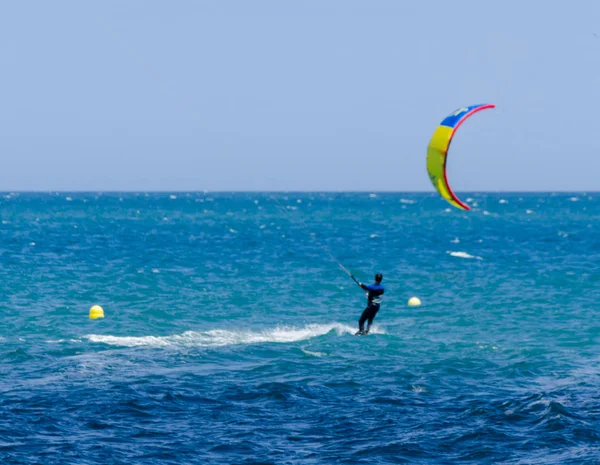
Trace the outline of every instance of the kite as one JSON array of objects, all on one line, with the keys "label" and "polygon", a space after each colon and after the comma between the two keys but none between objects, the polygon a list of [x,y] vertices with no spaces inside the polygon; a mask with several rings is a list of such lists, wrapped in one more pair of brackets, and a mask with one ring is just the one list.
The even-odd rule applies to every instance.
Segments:
[{"label": "kite", "polygon": [[446,170],[447,157],[450,144],[455,133],[463,122],[472,115],[482,110],[494,108],[495,104],[480,104],[461,108],[445,118],[436,129],[430,141],[427,151],[427,168],[430,179],[433,185],[442,197],[455,207],[464,210],[470,210],[470,207],[461,201],[453,192],[448,182]]}]

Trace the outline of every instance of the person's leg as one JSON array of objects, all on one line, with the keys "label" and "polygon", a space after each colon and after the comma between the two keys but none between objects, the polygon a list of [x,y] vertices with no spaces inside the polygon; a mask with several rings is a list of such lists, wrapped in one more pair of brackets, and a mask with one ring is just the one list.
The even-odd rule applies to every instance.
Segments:
[{"label": "person's leg", "polygon": [[365,333],[369,333],[371,326],[376,315],[379,309],[379,306],[372,306],[371,308],[370,306],[370,311],[368,317],[367,328],[365,332]]},{"label": "person's leg", "polygon": [[363,333],[364,331],[364,325],[365,321],[369,318],[369,307],[367,307],[363,312],[359,320],[359,330],[357,334]]}]

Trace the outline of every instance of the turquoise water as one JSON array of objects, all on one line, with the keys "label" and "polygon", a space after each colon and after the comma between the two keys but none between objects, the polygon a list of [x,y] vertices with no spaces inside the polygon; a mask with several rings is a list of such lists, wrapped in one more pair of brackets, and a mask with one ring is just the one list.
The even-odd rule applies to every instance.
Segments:
[{"label": "turquoise water", "polygon": [[[600,463],[600,325],[597,318],[600,302],[600,196],[596,194],[471,194],[472,212],[451,211],[436,195],[345,193],[274,194],[285,210],[267,193],[57,194],[5,194],[0,199],[0,314],[0,464],[277,464]],[[370,282],[375,271],[383,273],[386,293],[371,336],[353,337],[366,297],[317,243],[321,240],[361,281]],[[106,319],[88,320],[88,309],[95,303],[104,306]],[[411,295],[422,299],[422,307],[407,307]]]}]

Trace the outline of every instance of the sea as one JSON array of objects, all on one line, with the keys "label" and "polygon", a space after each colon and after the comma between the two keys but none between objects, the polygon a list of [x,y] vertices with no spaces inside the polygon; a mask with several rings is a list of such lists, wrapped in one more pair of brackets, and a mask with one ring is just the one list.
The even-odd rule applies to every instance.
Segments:
[{"label": "sea", "polygon": [[[311,192],[1,193],[0,197],[0,464],[594,464],[600,463],[600,193],[460,193],[473,209],[461,212],[433,193],[347,193]],[[367,297],[339,265],[368,285],[376,273],[383,273],[384,299],[369,336],[354,336]],[[104,319],[89,319],[93,304],[104,308]],[[407,306],[410,297],[419,297],[422,306]]]}]

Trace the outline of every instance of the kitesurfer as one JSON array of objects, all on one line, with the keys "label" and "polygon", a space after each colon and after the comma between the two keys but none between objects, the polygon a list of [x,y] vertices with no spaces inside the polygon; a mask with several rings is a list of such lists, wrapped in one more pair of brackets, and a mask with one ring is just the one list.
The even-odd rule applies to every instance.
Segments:
[{"label": "kitesurfer", "polygon": [[[381,284],[382,278],[382,274],[379,273],[375,275],[375,283],[370,285],[366,285],[362,283],[358,282],[357,283],[363,290],[367,291],[368,304],[361,316],[359,322],[359,330],[355,335],[364,335],[368,334],[374,318],[379,310],[383,294],[385,289]],[[365,332],[364,325],[367,321],[367,327]]]}]

